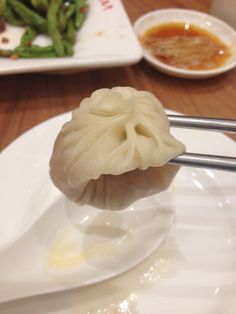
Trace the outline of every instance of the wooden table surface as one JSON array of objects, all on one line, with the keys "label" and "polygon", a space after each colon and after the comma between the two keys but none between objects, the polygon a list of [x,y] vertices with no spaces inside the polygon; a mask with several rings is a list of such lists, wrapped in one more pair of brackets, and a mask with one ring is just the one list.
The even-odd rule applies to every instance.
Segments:
[{"label": "wooden table surface", "polygon": [[[0,151],[21,134],[39,123],[49,118],[70,110],[78,106],[80,102],[83,98],[88,96],[96,89],[104,87],[123,86],[131,86],[141,90],[146,90],[155,94],[161,101],[166,108],[192,115],[227,118],[236,119],[236,69],[214,78],[199,80],[190,80],[174,78],[158,72],[149,66],[145,61],[142,61],[135,65],[118,68],[104,69],[95,70],[86,72],[63,76],[40,74],[30,74],[6,76],[0,76]],[[123,0],[124,4],[132,23],[141,15],[152,10],[169,7],[188,8],[208,12],[211,0],[160,0],[156,1],[142,0]]]}]

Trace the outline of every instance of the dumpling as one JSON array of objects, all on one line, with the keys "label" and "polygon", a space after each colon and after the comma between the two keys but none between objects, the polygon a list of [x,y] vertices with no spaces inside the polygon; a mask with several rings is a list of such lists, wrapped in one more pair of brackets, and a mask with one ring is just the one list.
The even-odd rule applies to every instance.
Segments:
[{"label": "dumpling", "polygon": [[152,94],[146,91],[139,91],[130,87],[115,87],[111,89],[106,88],[97,90],[89,97],[82,100],[80,106],[72,112],[72,119],[63,126],[55,142],[50,162],[50,175],[55,185],[70,199],[79,204],[88,204],[105,209],[120,209],[124,208],[137,199],[149,195],[167,188],[179,168],[165,164],[170,160],[185,151],[185,146],[170,134],[169,121],[159,100]]}]

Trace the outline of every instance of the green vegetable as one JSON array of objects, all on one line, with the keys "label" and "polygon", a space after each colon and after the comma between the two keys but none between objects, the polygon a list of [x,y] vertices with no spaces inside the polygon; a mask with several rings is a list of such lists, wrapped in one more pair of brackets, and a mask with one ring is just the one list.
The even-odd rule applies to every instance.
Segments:
[{"label": "green vegetable", "polygon": [[53,46],[41,47],[42,46],[32,45],[34,46],[26,47],[17,47],[17,48],[13,50],[13,54],[15,54],[20,57],[29,58],[36,58],[38,57],[43,58],[47,58],[56,57],[56,54]]},{"label": "green vegetable", "polygon": [[[8,57],[15,59],[19,57],[26,58],[46,58],[70,56],[74,54],[73,46],[75,42],[77,30],[82,26],[86,16],[88,7],[86,1],[87,0],[0,0],[0,16],[3,26],[5,22],[15,26],[25,26],[27,27],[21,38],[19,46],[11,50],[0,50],[0,57]],[[52,45],[45,47],[34,45],[32,43],[36,36],[41,33],[49,35],[52,40]]]},{"label": "green vegetable", "polygon": [[19,1],[17,0],[8,0],[9,4],[14,11],[27,25],[35,27],[38,30],[44,33],[48,32],[47,31],[47,23],[46,19],[42,17],[42,16],[30,9],[25,5]]},{"label": "green vegetable", "polygon": [[48,24],[48,32],[52,39],[53,43],[56,53],[59,57],[63,57],[65,54],[64,47],[62,39],[62,36],[59,30],[58,24],[57,22],[57,18],[61,4],[62,4],[62,0],[51,0],[50,4],[49,5],[47,16]]},{"label": "green vegetable", "polygon": [[66,55],[71,56],[73,56],[74,52],[73,45],[67,41],[64,41],[64,46],[66,54]]},{"label": "green vegetable", "polygon": [[31,0],[31,3],[34,8],[40,11],[44,11],[46,12],[48,8],[49,3],[48,2],[47,0]]},{"label": "green vegetable", "polygon": [[21,47],[25,47],[30,46],[32,42],[35,38],[37,36],[38,32],[35,28],[31,27],[28,27],[23,35],[21,39],[20,45]]},{"label": "green vegetable", "polygon": [[18,17],[17,17],[11,8],[12,7],[6,6],[5,11],[3,15],[4,18],[6,22],[12,25],[17,26],[23,26],[26,24]]},{"label": "green vegetable", "polygon": [[85,0],[75,0],[75,6],[76,16],[75,21],[76,29],[78,30],[82,25],[86,16],[87,10],[87,5]]},{"label": "green vegetable", "polygon": [[12,50],[4,50],[0,49],[0,57],[10,57],[12,54]]},{"label": "green vegetable", "polygon": [[18,53],[17,52],[17,56],[21,58],[55,58],[58,56],[54,53],[56,52],[43,52],[39,53],[41,52],[36,53],[32,52],[28,52],[27,50],[23,51],[22,51]]},{"label": "green vegetable", "polygon": [[0,16],[4,16],[5,11],[7,6],[6,0],[0,0]]},{"label": "green vegetable", "polygon": [[58,14],[58,26],[59,30],[61,33],[65,30],[66,24],[65,14],[64,10],[60,10]]},{"label": "green vegetable", "polygon": [[65,12],[65,19],[67,23],[69,19],[71,19],[72,16],[75,12],[75,6],[74,4],[70,4],[66,11]]},{"label": "green vegetable", "polygon": [[75,42],[76,35],[76,31],[74,23],[72,20],[69,20],[67,27],[66,33],[66,37],[67,41],[71,44],[74,44]]},{"label": "green vegetable", "polygon": [[18,53],[19,51],[19,53],[25,51],[27,51],[33,53],[39,53],[54,52],[55,54],[54,48],[51,44],[51,46],[41,47],[43,46],[33,45],[29,47],[18,47],[14,49],[14,52]]},{"label": "green vegetable", "polygon": [[71,4],[67,7],[64,7],[63,10],[60,10],[59,15],[59,19],[58,24],[59,22],[59,28],[62,33],[64,31],[66,27],[68,22],[71,21],[72,21],[74,13],[75,13],[75,5]]}]

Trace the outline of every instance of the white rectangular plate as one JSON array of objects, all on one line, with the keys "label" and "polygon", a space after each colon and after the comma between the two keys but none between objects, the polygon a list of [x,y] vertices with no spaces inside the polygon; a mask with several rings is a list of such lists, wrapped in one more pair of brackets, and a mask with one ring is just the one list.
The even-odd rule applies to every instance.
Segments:
[{"label": "white rectangular plate", "polygon": [[[89,12],[86,20],[81,30],[78,32],[75,47],[74,45],[75,52],[73,57],[46,59],[23,59],[13,60],[6,58],[0,58],[0,75],[33,72],[55,71],[56,72],[73,72],[95,68],[114,67],[128,65],[136,63],[142,58],[142,50],[125,11],[120,0],[89,0]],[[0,34],[0,49],[10,49],[18,45],[23,29],[18,27],[7,26],[6,31]],[[37,44],[48,45],[48,39],[46,36],[40,36],[37,40]],[[1,42],[2,37],[8,37],[9,43],[5,44]]]}]

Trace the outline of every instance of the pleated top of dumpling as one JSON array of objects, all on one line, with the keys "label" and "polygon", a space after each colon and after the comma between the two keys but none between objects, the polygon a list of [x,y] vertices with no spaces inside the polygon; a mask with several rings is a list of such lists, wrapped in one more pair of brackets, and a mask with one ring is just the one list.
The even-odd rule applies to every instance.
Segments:
[{"label": "pleated top of dumpling", "polygon": [[144,170],[150,167],[158,167],[163,165],[173,158],[185,151],[185,146],[173,137],[170,133],[169,121],[159,100],[151,93],[144,91],[137,91],[136,89],[128,87],[115,87],[111,89],[100,89],[92,93],[90,97],[85,99],[81,102],[80,107],[72,112],[72,119],[64,125],[55,142],[53,152],[50,163],[51,168],[50,172],[52,179],[57,186],[66,194],[68,189],[74,189],[92,179],[97,179],[103,174],[119,175],[137,168]]}]

